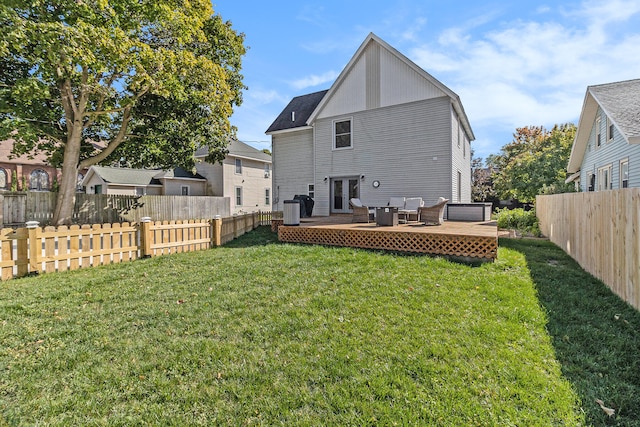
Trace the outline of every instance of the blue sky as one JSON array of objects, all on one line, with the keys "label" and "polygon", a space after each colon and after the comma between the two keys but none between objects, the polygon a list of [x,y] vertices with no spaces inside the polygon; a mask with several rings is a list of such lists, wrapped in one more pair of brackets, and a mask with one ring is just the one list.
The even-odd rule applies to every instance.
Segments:
[{"label": "blue sky", "polygon": [[269,1],[213,0],[214,10],[246,36],[245,43],[249,48],[243,62],[244,83],[248,86],[242,106],[236,109],[230,121],[238,128],[237,138],[257,148],[270,148],[270,137],[263,133],[293,97],[329,88],[368,34],[372,31],[459,95],[476,137],[472,145],[477,156],[485,158],[510,142],[516,127],[540,125],[550,128],[557,123],[578,122],[586,88],[590,85],[640,78],[640,0],[576,1],[456,1],[448,2],[425,0],[378,1]]}]

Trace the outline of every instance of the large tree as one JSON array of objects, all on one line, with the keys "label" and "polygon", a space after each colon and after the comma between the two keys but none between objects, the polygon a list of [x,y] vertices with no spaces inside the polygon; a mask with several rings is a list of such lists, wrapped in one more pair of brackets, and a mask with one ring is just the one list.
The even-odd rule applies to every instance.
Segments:
[{"label": "large tree", "polygon": [[194,0],[187,2],[176,0],[58,0],[48,1],[4,0],[0,6],[0,70],[0,138],[14,138],[14,153],[21,154],[37,151],[47,153],[53,166],[62,167],[62,175],[54,219],[55,224],[69,223],[72,215],[78,171],[93,165],[123,158],[132,165],[162,167],[180,166],[193,167],[193,151],[202,146],[210,147],[210,160],[221,160],[234,130],[229,121],[234,106],[240,105],[242,92],[241,57],[245,54],[244,35],[236,32],[214,12],[210,0]]},{"label": "large tree", "polygon": [[515,199],[521,202],[531,203],[535,201],[535,196],[547,192],[568,192],[573,191],[573,185],[565,184],[566,174],[566,167],[577,128],[572,124],[555,125],[550,131],[542,127],[526,127],[517,129],[512,142],[504,146],[499,154],[489,156],[487,163],[495,170],[492,177],[496,193],[503,199]]}]

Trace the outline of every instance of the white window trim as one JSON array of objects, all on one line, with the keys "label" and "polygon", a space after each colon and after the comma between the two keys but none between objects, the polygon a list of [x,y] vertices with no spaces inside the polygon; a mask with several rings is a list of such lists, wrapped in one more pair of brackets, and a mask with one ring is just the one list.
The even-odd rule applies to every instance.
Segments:
[{"label": "white window trim", "polygon": [[265,197],[264,203],[266,207],[271,205],[271,189],[269,188],[265,188],[265,193],[264,191]]},{"label": "white window trim", "polygon": [[[181,195],[184,195],[189,196],[190,194],[190,186],[188,185],[181,185]],[[184,189],[187,189],[186,194],[184,194]]]},{"label": "white window trim", "polygon": [[308,184],[307,187],[307,195],[313,199],[315,199],[315,184]]},{"label": "white window trim", "polygon": [[[236,207],[241,206],[243,206],[243,193],[242,186],[235,186],[234,189],[234,199],[235,205]],[[238,198],[240,199],[240,203],[238,205]],[[239,196],[238,194],[238,190],[240,190]]]},{"label": "white window trim", "polygon": [[606,126],[607,124],[606,131],[606,139],[607,143],[612,142],[614,138],[613,132],[612,129],[613,124],[608,116],[607,115],[606,122]]},{"label": "white window trim", "polygon": [[[620,160],[619,167],[619,175],[620,173],[619,182],[619,189],[628,188],[629,178],[629,158],[625,158]],[[627,187],[623,187],[623,178],[622,167],[625,163],[627,167]]]},{"label": "white window trim", "polygon": [[[354,145],[354,134],[353,117],[344,117],[342,118],[336,119],[332,121],[332,150],[336,151],[353,149]],[[347,147],[336,147],[336,123],[341,122],[350,121],[350,145]]]},{"label": "white window trim", "polygon": [[602,145],[601,123],[601,118],[599,115],[596,119],[596,128],[595,141],[595,145],[596,149],[600,148]]},{"label": "white window trim", "polygon": [[[242,163],[242,159],[240,159],[236,158],[234,162],[234,174],[238,175],[242,175],[242,170],[243,166]],[[239,167],[239,172],[238,169],[238,165]]]},{"label": "white window trim", "polygon": [[[597,187],[598,191],[604,191],[612,189],[612,164],[608,164],[608,165],[598,168],[597,183]],[[605,170],[607,172],[608,180],[606,188],[603,185],[603,179]]]}]

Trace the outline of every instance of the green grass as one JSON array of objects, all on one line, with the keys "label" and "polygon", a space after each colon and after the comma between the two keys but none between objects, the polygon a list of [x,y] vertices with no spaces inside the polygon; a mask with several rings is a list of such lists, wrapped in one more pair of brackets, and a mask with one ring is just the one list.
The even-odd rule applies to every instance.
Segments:
[{"label": "green grass", "polygon": [[[629,330],[616,344],[631,347],[596,379],[603,389],[590,392],[594,378],[583,373],[579,354],[588,340],[612,339],[607,328],[597,338],[566,331],[567,326],[558,319],[567,308],[561,303],[565,277],[582,272],[551,247],[508,242],[500,248],[497,262],[475,267],[423,256],[408,256],[344,248],[280,244],[265,226],[223,247],[207,251],[154,258],[123,264],[0,282],[0,421],[12,425],[284,425],[574,426],[592,422],[638,426],[638,415],[628,406],[638,401],[610,401],[619,374],[638,356],[638,315],[598,288],[597,296],[604,295],[621,319],[608,325]],[[617,418],[604,418],[593,408],[592,395],[619,408]],[[601,323],[597,304],[584,302],[588,322]],[[568,303],[582,308],[578,290]],[[547,272],[549,254],[559,261]],[[587,275],[576,282],[593,281]],[[572,313],[577,323],[586,322]]]},{"label": "green grass", "polygon": [[[569,379],[580,395],[588,424],[596,426],[616,425],[621,426],[640,426],[640,313],[615,295],[600,281],[584,271],[558,247],[546,241],[512,240],[500,241],[500,247],[518,251],[524,255],[539,296],[539,300],[548,315],[549,321],[547,328],[565,377]],[[616,413],[611,418],[595,403],[596,399],[602,400],[606,407],[615,409]]]}]

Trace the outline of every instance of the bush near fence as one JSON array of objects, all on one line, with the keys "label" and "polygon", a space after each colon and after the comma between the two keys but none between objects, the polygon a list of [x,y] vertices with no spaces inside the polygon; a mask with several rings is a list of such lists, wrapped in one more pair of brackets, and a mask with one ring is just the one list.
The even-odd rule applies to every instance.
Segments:
[{"label": "bush near fence", "polygon": [[615,293],[640,311],[640,188],[627,189],[539,196],[536,199],[536,211],[539,221],[541,232],[573,258],[588,272],[605,283]]},{"label": "bush near fence", "polygon": [[37,222],[29,222],[26,228],[6,228],[0,230],[0,279],[5,280],[30,274],[57,272],[134,260],[144,257],[151,257],[174,253],[202,250],[222,245],[262,225],[271,225],[272,212],[256,212],[243,215],[205,220],[171,221],[153,221],[149,218],[137,223],[125,223],[63,226],[57,227],[39,227]]}]

